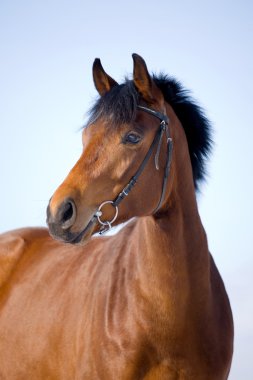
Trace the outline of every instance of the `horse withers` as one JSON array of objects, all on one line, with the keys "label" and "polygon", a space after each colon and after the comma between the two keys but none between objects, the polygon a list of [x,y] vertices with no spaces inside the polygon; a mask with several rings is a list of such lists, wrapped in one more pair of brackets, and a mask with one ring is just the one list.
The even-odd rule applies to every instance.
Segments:
[{"label": "horse withers", "polygon": [[[47,216],[48,230],[44,228],[27,228],[6,233],[1,236],[0,253],[0,380],[6,380],[87,380],[138,380],[224,380],[228,378],[233,348],[233,322],[228,298],[221,278],[208,249],[207,238],[198,213],[195,193],[205,174],[205,162],[211,147],[210,126],[203,112],[194,102],[179,82],[165,75],[150,76],[143,58],[133,53],[134,66],[133,79],[119,84],[104,71],[99,59],[95,60],[93,67],[94,84],[100,96],[90,112],[89,121],[82,131],[83,153],[66,178],[53,195],[48,205]],[[98,232],[102,234],[111,226],[133,219],[114,236],[91,236]]]}]

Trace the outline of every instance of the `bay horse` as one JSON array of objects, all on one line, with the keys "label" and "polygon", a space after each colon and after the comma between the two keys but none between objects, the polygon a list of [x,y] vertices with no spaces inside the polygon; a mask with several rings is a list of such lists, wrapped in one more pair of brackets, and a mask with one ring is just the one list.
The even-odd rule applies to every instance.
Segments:
[{"label": "bay horse", "polygon": [[[88,122],[82,132],[83,146],[82,155],[64,181],[54,193],[48,205],[47,220],[48,228],[28,228],[6,233],[1,236],[0,255],[0,380],[93,380],[97,379],[106,380],[224,380],[228,378],[233,350],[233,325],[231,309],[223,282],[208,249],[207,238],[198,213],[196,195],[200,182],[205,178],[205,165],[211,146],[210,125],[202,110],[192,99],[179,82],[167,75],[150,75],[145,62],[139,55],[133,54],[134,67],[132,80],[128,79],[120,85],[105,72],[98,58],[93,65],[93,75],[95,86],[100,96],[91,110]],[[102,234],[112,226],[129,221],[115,236],[91,236],[98,232]]]}]

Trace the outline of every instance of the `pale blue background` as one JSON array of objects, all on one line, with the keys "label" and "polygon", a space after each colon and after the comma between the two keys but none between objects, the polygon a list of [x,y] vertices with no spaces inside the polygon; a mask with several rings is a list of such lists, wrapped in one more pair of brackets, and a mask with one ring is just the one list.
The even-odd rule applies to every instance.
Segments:
[{"label": "pale blue background", "polygon": [[91,75],[91,66],[95,57],[100,57],[106,70],[119,82],[132,68],[131,53],[136,52],[144,57],[151,71],[163,70],[181,79],[205,108],[214,125],[216,146],[209,168],[210,177],[199,198],[200,211],[209,239],[210,248],[224,279],[231,300],[235,322],[235,352],[230,380],[252,380],[253,334],[252,320],[253,314],[252,292],[253,286],[252,257],[252,195],[253,191],[252,168],[253,123],[252,118],[252,67],[252,34],[253,2],[245,0],[237,1],[168,1],[163,0],[149,1],[55,1],[0,0],[0,47],[1,51],[0,70],[0,171],[1,185],[0,190],[1,206],[0,231],[28,225],[45,225],[45,212],[48,199],[75,162],[81,152],[81,136],[77,129],[83,124],[85,112],[96,97]]}]

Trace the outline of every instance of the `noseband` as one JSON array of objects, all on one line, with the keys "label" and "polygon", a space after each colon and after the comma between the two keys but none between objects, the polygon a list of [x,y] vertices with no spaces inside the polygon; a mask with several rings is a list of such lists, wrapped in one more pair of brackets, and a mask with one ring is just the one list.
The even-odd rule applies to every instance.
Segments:
[{"label": "noseband", "polygon": [[[138,105],[137,108],[154,116],[160,120],[160,124],[158,129],[152,142],[150,147],[138,169],[134,175],[123,189],[113,201],[105,201],[101,203],[98,209],[84,230],[88,230],[95,222],[98,222],[101,226],[99,234],[103,234],[111,229],[113,222],[117,219],[118,213],[118,206],[130,192],[132,190],[147,164],[151,156],[156,145],[157,145],[157,148],[155,156],[155,164],[156,170],[159,170],[159,159],[162,141],[164,133],[165,131],[167,147],[166,162],[164,173],[162,189],[161,196],[159,202],[157,206],[153,212],[153,214],[157,212],[160,208],[164,200],[168,178],[169,176],[171,161],[173,145],[172,139],[169,132],[169,120],[167,116],[159,112],[149,108],[142,106]],[[113,218],[109,221],[108,220],[104,221],[101,219],[102,213],[102,208],[107,204],[111,204],[115,209],[115,214]]]}]

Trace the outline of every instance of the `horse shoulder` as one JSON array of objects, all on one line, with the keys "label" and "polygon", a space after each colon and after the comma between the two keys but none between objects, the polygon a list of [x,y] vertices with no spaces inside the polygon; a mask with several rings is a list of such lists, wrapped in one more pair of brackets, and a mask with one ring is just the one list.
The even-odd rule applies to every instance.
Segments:
[{"label": "horse shoulder", "polygon": [[30,242],[37,238],[46,237],[48,234],[47,230],[42,228],[27,228],[25,229],[20,229],[4,233],[0,235],[0,288],[4,285],[11,275],[15,269],[18,263],[25,253],[26,249]]}]

